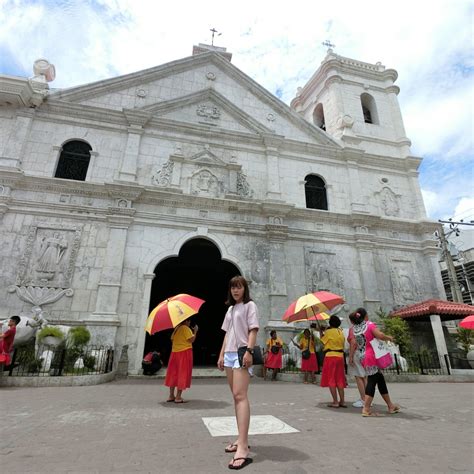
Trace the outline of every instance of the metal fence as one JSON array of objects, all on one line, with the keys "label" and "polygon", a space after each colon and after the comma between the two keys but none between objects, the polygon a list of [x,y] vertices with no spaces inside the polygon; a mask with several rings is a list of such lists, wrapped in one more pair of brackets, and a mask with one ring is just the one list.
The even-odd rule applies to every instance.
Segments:
[{"label": "metal fence", "polygon": [[[446,368],[441,366],[439,358],[437,353],[425,352],[415,353],[405,357],[394,355],[394,364],[388,368],[383,370],[384,373],[398,375],[408,374],[429,375],[450,375],[450,367],[455,366],[452,362],[453,356],[444,355]],[[294,351],[283,348],[283,366],[280,373],[301,373],[301,355],[296,355]],[[324,358],[322,354],[318,354],[318,362],[320,372],[324,363]],[[344,354],[345,365],[347,374],[348,362],[348,355]]]},{"label": "metal fence", "polygon": [[59,346],[55,347],[47,346],[40,346],[36,348],[30,345],[26,345],[15,349],[10,366],[3,368],[10,376],[71,376],[94,375],[107,373],[112,371],[114,354],[114,350],[108,346],[93,346],[75,347]]}]

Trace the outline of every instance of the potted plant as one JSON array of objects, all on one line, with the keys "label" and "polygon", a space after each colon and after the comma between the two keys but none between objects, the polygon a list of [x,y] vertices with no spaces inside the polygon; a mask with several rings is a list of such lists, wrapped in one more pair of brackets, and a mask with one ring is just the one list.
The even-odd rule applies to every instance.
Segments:
[{"label": "potted plant", "polygon": [[59,328],[52,326],[46,326],[40,330],[37,335],[38,342],[43,345],[50,346],[56,346],[60,345],[63,341],[65,337],[64,333]]}]

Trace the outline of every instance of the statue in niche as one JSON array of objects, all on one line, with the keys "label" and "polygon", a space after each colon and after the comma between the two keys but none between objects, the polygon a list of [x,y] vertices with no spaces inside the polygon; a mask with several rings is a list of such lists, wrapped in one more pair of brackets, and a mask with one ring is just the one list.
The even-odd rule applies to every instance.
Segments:
[{"label": "statue in niche", "polygon": [[417,292],[416,285],[412,277],[408,273],[406,269],[399,268],[395,268],[392,272],[393,290],[395,302],[399,304],[404,304],[416,301],[417,297]]},{"label": "statue in niche", "polygon": [[386,216],[399,216],[399,207],[396,196],[394,194],[390,189],[384,188],[382,191],[380,196],[382,209]]},{"label": "statue in niche", "polygon": [[40,245],[39,257],[38,257],[35,269],[42,279],[51,280],[54,276],[58,269],[60,261],[61,261],[66,251],[68,244],[66,240],[61,238],[60,232],[54,232],[52,237],[44,236]]},{"label": "statue in niche", "polygon": [[156,185],[162,187],[168,187],[171,183],[171,178],[173,170],[174,164],[172,161],[167,161],[152,177],[152,182]]},{"label": "statue in niche", "polygon": [[314,265],[311,274],[311,291],[317,291],[324,290],[329,291],[333,289],[332,278],[331,274],[329,270],[325,264]]},{"label": "statue in niche", "polygon": [[249,197],[249,198],[253,197],[253,190],[251,190],[246,178],[245,174],[241,173],[243,172],[238,172],[237,175],[237,194],[243,197]]}]

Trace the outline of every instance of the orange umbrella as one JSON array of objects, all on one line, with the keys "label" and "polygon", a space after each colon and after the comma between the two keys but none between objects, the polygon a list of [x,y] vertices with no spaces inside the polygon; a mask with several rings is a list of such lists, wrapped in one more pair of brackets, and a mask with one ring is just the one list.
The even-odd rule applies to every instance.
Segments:
[{"label": "orange umbrella", "polygon": [[163,330],[175,328],[179,324],[198,312],[204,300],[198,298],[187,294],[179,294],[161,302],[158,306],[153,309],[147,319],[145,330],[151,335]]},{"label": "orange umbrella", "polygon": [[310,293],[300,297],[289,306],[282,319],[288,323],[298,321],[307,320],[312,317],[320,319],[315,316],[321,313],[330,311],[339,305],[344,303],[344,299],[338,295],[325,291],[319,291],[314,293]]},{"label": "orange umbrella", "polygon": [[459,326],[463,327],[462,328],[474,330],[474,315],[469,315],[460,322]]}]

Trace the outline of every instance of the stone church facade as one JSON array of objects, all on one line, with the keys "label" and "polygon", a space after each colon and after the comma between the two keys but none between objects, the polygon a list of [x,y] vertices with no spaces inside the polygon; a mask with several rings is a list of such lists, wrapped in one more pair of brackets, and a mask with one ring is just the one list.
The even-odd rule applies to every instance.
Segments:
[{"label": "stone church facade", "polygon": [[[363,304],[372,311],[380,306],[389,309],[443,294],[433,233],[435,225],[426,218],[416,171],[422,159],[411,155],[397,99],[396,72],[379,64],[369,64],[336,55],[330,50],[310,81],[296,93],[290,108],[233,65],[226,49],[199,45],[192,56],[143,71],[69,89],[50,90],[42,73],[31,79],[0,75],[0,290],[2,319],[41,305],[51,323],[88,326],[96,343],[128,346],[129,373],[138,373],[145,343],[144,324],[148,313],[156,269],[190,242],[208,241],[222,259],[251,281],[251,292],[261,311],[262,327],[276,325],[290,302],[305,292],[325,289],[343,295],[349,309]],[[207,274],[203,271],[200,279],[205,286]]]}]

